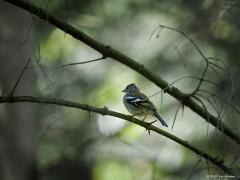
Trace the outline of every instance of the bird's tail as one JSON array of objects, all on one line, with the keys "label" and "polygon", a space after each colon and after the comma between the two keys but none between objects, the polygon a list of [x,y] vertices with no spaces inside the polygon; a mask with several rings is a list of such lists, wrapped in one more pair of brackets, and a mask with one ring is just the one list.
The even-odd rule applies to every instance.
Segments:
[{"label": "bird's tail", "polygon": [[169,127],[168,126],[166,123],[157,112],[154,114],[156,116],[163,126]]}]

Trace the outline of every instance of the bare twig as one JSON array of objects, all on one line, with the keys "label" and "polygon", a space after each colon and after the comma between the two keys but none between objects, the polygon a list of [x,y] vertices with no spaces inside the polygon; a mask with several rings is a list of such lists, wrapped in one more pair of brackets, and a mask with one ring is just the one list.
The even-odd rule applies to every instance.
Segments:
[{"label": "bare twig", "polygon": [[175,113],[174,118],[171,129],[173,130],[174,125],[178,114],[179,110],[181,106],[181,104],[179,104]]},{"label": "bare twig", "polygon": [[206,105],[204,104],[200,98],[197,98],[197,96],[198,96],[204,99],[212,106],[216,113],[218,113],[217,108],[216,108],[214,103],[208,98],[207,98],[200,94],[195,94],[194,98],[197,99],[198,99],[199,103],[200,102],[206,111],[207,111]]},{"label": "bare twig", "polygon": [[239,107],[234,107],[232,104],[221,97],[210,91],[202,89],[199,89],[199,92],[203,92],[207,93],[213,97],[215,97],[226,104],[227,105],[238,113],[240,113],[240,111]]},{"label": "bare twig", "polygon": [[214,57],[209,57],[206,59],[210,60],[214,60],[221,63],[223,66],[223,68],[215,63],[208,61],[210,64],[214,65],[220,69],[222,69],[226,74],[230,74],[229,70],[228,70],[227,66],[224,62],[224,61],[218,58]]},{"label": "bare twig", "polygon": [[71,63],[62,65],[62,67],[71,66],[76,65],[85,64],[98,61],[106,59],[106,57],[102,57],[100,58],[99,58],[87,61],[81,62]]},{"label": "bare twig", "polygon": [[27,43],[29,39],[31,32],[31,31],[33,24],[31,23],[27,31],[26,37],[24,41],[18,46],[21,47]]},{"label": "bare twig", "polygon": [[21,79],[23,74],[27,68],[29,63],[30,63],[31,59],[32,58],[29,58],[23,69],[20,74],[11,92],[9,96],[12,96],[19,83]]},{"label": "bare twig", "polygon": [[196,88],[190,95],[191,96],[195,95],[199,90],[201,86],[204,81],[205,76],[207,72],[209,65],[208,63],[207,63],[202,74],[201,79],[200,77],[199,82]]},{"label": "bare twig", "polygon": [[164,28],[158,27],[156,27],[152,32],[150,35],[148,40],[150,41],[152,38],[152,37],[157,30],[158,30],[156,38],[159,38],[159,35],[160,31]]},{"label": "bare twig", "polygon": [[180,59],[183,63],[184,68],[186,68],[186,64],[184,58],[181,53],[177,46],[174,47]]},{"label": "bare twig", "polygon": [[[157,95],[162,92],[165,91],[172,86],[178,82],[183,80],[190,79],[194,79],[201,80],[201,78],[200,78],[196,76],[186,76],[179,78],[170,83],[165,89],[158,91],[155,93],[147,97],[150,98]],[[215,82],[207,79],[202,79],[203,82],[205,82],[213,85],[220,89],[222,89],[222,87]],[[233,98],[235,97],[231,95],[232,99]]]},{"label": "bare twig", "polygon": [[224,79],[224,75],[220,74],[217,70],[217,69],[212,66],[211,65],[210,63],[209,69],[213,71],[217,76],[223,79]]},{"label": "bare twig", "polygon": [[[207,113],[207,107],[206,106],[201,99],[196,96],[198,94],[196,94],[192,97],[194,98],[200,103]],[[205,145],[207,145],[207,138],[208,136],[209,124],[207,120],[207,129],[205,141]],[[207,118],[209,118],[208,116]]]},{"label": "bare twig", "polygon": [[200,55],[201,55],[205,62],[207,62],[207,59],[196,43],[194,42],[192,38],[189,37],[191,36],[189,36],[184,32],[178,29],[171,27],[163,25],[159,25],[158,27],[162,29],[163,28],[167,29],[172,30],[179,33],[180,34],[190,41],[190,42],[194,47]]},{"label": "bare twig", "polygon": [[[41,57],[37,57],[35,53],[34,53],[33,53],[35,61],[36,61],[36,65],[29,66],[28,68],[36,68],[36,67],[40,69],[41,72],[46,79],[46,83],[47,82],[49,86],[52,86],[53,82],[49,77],[46,71],[42,65],[41,63],[42,63],[41,61],[42,57],[40,56]],[[40,54],[40,50],[39,48],[39,52]],[[32,51],[34,52],[34,50]]]},{"label": "bare twig", "polygon": [[3,88],[1,96],[4,96],[5,90],[4,88]]},{"label": "bare twig", "polygon": [[201,162],[201,158],[202,157],[198,158],[197,162],[195,164],[187,177],[186,180],[190,180],[192,177],[193,173],[194,173]]},{"label": "bare twig", "polygon": [[220,66],[215,63],[211,62],[207,62],[210,64],[208,65],[211,65],[221,70],[225,73],[226,73],[226,70]]}]

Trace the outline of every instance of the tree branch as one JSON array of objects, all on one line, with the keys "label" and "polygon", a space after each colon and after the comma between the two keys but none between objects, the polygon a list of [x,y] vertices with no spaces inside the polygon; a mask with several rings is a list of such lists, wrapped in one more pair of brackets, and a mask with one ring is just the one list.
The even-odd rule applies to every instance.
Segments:
[{"label": "tree branch", "polygon": [[52,98],[41,98],[29,96],[18,96],[16,97],[7,96],[3,97],[0,97],[0,104],[5,103],[14,103],[25,102],[43,104],[49,104],[68,107],[75,108],[83,110],[90,112],[94,112],[99,114],[112,116],[115,117],[131,122],[147,129],[150,131],[153,131],[166,137],[176,142],[181,145],[200,156],[211,162],[219,168],[223,170],[225,172],[229,174],[234,176],[234,174],[231,169],[224,165],[224,161],[217,158],[218,157],[215,158],[203,151],[190,144],[186,141],[179,138],[169,133],[150,124],[151,123],[144,122],[135,118],[134,117],[109,110],[108,109],[107,107],[101,108],[94,107],[87,104],[82,104],[70,101]]},{"label": "tree branch", "polygon": [[103,60],[107,58],[104,57],[99,58],[86,61],[81,62],[77,62],[73,63],[63,64],[62,67],[72,66],[84,64],[90,63]]},{"label": "tree branch", "polygon": [[31,59],[32,58],[29,58],[26,64],[18,77],[18,78],[10,94],[10,96],[12,96],[20,81],[22,77],[22,76],[27,68],[29,63],[30,63]]},{"label": "tree branch", "polygon": [[203,107],[202,107],[192,100],[192,98],[178,89],[174,87],[169,88],[168,83],[156,74],[152,72],[147,69],[141,64],[137,62],[131,58],[120,52],[114,49],[109,46],[99,42],[81,31],[66,23],[58,19],[43,9],[36,6],[26,1],[20,0],[1,0],[9,3],[21,8],[33,14],[55,26],[63,31],[68,34],[86,44],[92,48],[99,52],[105,57],[109,57],[125,65],[139,73],[146,78],[162,89],[166,89],[165,93],[166,92],[182,103],[184,105],[189,107],[193,111],[210,123],[214,126],[220,131],[240,146],[240,138],[238,134],[234,132],[216,117],[210,113],[205,111]]}]

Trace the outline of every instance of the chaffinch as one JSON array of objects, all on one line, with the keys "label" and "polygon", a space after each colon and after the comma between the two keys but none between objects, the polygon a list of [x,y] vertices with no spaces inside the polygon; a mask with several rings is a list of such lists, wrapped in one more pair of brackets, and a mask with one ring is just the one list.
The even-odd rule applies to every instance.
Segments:
[{"label": "chaffinch", "polygon": [[121,92],[125,92],[126,93],[123,98],[123,101],[126,108],[131,114],[139,116],[145,116],[145,117],[149,114],[155,117],[160,121],[162,125],[168,127],[168,126],[164,120],[161,117],[157,111],[157,110],[154,104],[149,100],[147,96],[140,92],[140,89],[133,83],[128,85],[127,85],[125,89]]}]

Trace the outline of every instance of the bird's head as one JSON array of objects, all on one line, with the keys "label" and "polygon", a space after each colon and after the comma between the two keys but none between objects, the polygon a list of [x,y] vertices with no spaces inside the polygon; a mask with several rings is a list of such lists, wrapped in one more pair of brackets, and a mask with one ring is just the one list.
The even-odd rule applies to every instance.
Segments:
[{"label": "bird's head", "polygon": [[126,87],[122,92],[128,93],[136,91],[139,91],[139,88],[135,85],[137,84],[132,83],[126,86]]}]

